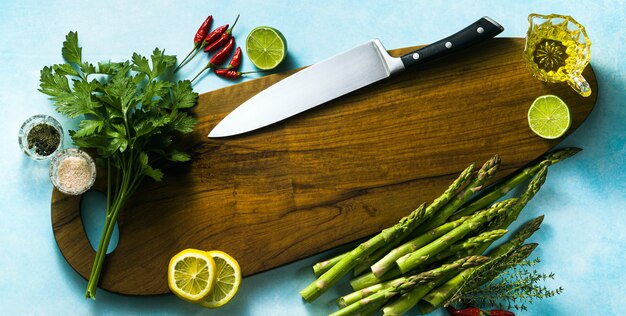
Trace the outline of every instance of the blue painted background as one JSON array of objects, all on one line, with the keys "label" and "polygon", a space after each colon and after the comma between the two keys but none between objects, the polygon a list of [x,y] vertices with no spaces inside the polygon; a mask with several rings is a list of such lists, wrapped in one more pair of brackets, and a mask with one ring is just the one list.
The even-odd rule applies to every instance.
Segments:
[{"label": "blue painted background", "polygon": [[[169,295],[156,297],[126,297],[100,290],[96,302],[84,299],[86,282],[67,265],[54,242],[50,219],[50,196],[52,187],[47,176],[47,163],[30,161],[20,152],[17,143],[17,132],[22,122],[33,114],[46,113],[57,117],[67,129],[77,125],[57,114],[45,96],[37,92],[39,71],[45,65],[61,62],[60,48],[65,35],[70,30],[78,30],[85,60],[91,61],[128,59],[134,51],[148,55],[155,46],[182,56],[190,50],[196,26],[209,14],[213,14],[217,25],[231,22],[238,12],[242,16],[234,32],[241,44],[252,28],[261,25],[274,26],[282,31],[289,43],[289,58],[283,70],[310,64],[377,36],[389,48],[429,43],[449,34],[487,14],[507,28],[501,36],[523,37],[527,28],[526,17],[530,12],[570,14],[585,26],[592,41],[592,61],[599,84],[597,106],[580,129],[564,140],[563,145],[583,147],[584,151],[574,158],[552,168],[545,186],[525,210],[519,222],[546,213],[545,225],[531,240],[541,243],[536,253],[543,259],[539,270],[555,272],[557,280],[550,285],[563,286],[566,290],[561,296],[531,305],[528,314],[553,315],[621,315],[626,301],[626,163],[626,61],[626,1],[397,1],[385,3],[378,1],[169,1],[2,1],[0,5],[0,159],[0,314],[201,314],[207,311]],[[303,303],[297,292],[312,280],[311,264],[340,250],[336,250],[245,279],[237,297],[224,308],[209,312],[213,315],[317,315],[334,311],[333,299],[349,290],[345,282],[312,304]],[[233,83],[209,76],[194,86],[197,92],[207,92]],[[180,74],[183,79],[193,75],[206,60],[198,58]],[[88,204],[95,208],[102,196],[91,196]],[[253,70],[251,64],[244,59],[243,70]],[[88,225],[97,235],[96,223]]]}]

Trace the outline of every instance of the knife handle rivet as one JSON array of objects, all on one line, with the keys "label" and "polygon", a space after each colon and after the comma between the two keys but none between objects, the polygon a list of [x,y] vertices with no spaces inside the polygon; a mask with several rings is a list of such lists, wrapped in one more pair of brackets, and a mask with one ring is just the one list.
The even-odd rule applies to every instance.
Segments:
[{"label": "knife handle rivet", "polygon": [[418,57],[420,57],[418,53],[413,53],[412,56],[413,59],[416,60],[420,58]]},{"label": "knife handle rivet", "polygon": [[452,43],[450,42],[446,42],[445,45],[445,47],[449,49],[450,48],[452,47]]},{"label": "knife handle rivet", "polygon": [[484,31],[485,30],[481,27],[478,27],[477,29],[477,33],[482,34]]}]

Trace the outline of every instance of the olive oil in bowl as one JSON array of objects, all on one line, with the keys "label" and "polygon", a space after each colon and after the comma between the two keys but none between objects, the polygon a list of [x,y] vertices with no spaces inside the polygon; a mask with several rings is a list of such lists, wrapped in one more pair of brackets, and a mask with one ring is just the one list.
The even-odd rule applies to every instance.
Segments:
[{"label": "olive oil in bowl", "polygon": [[540,80],[553,83],[567,81],[569,85],[581,95],[586,97],[592,93],[588,83],[582,76],[582,72],[589,62],[590,58],[590,48],[591,44],[583,26],[570,17],[556,14],[548,15],[530,14],[528,20],[530,25],[527,34],[524,55],[525,62],[533,75]]}]

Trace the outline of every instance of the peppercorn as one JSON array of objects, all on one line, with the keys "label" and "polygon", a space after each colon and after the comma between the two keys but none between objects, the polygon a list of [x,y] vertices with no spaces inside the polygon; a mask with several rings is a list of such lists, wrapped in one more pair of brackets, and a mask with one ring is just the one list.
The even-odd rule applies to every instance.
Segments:
[{"label": "peppercorn", "polygon": [[58,131],[52,126],[44,123],[40,123],[32,127],[27,136],[28,148],[35,151],[38,155],[45,156],[51,155],[58,147],[60,143],[60,135]]}]

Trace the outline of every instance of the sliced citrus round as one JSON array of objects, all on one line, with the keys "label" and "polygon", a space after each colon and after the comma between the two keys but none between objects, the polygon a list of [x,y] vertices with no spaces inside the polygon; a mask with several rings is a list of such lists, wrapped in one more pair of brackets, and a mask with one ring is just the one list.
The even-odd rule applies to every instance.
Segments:
[{"label": "sliced citrus round", "polygon": [[528,121],[530,129],[542,138],[549,139],[555,139],[564,135],[569,128],[571,123],[570,113],[566,104],[559,98],[553,95],[545,95],[537,98],[532,104],[528,112]]},{"label": "sliced citrus round", "polygon": [[197,302],[207,296],[211,291],[215,282],[216,270],[216,265],[212,257],[203,251],[192,249],[186,249],[177,254],[170,260],[168,268],[168,284],[170,289],[174,294],[183,299],[190,302]]},{"label": "sliced citrus round", "polygon": [[203,298],[199,303],[201,305],[208,308],[216,308],[224,305],[230,301],[238,291],[242,278],[240,268],[238,262],[229,255],[221,251],[210,251],[206,253],[212,257],[216,264],[216,278],[214,287],[207,297]]},{"label": "sliced citrus round", "polygon": [[257,68],[264,70],[271,70],[278,66],[284,59],[286,55],[287,49],[286,41],[280,31],[268,26],[260,26],[251,31],[246,40],[246,50],[248,57]]}]

